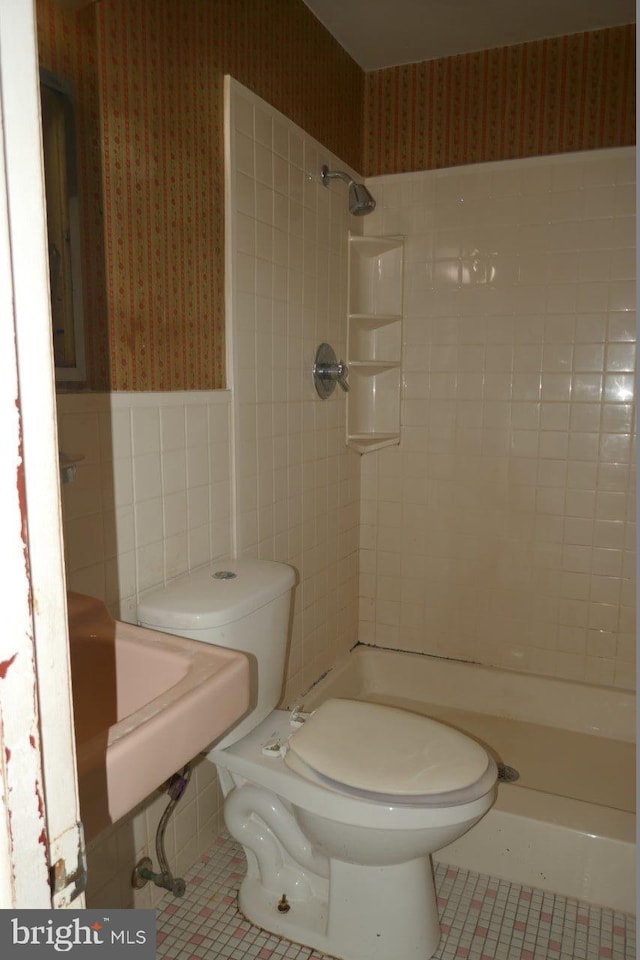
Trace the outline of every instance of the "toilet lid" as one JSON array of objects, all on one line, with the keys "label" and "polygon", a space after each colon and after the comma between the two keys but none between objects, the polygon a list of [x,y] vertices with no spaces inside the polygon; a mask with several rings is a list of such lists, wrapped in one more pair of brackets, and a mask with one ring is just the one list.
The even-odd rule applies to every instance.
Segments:
[{"label": "toilet lid", "polygon": [[370,794],[400,801],[427,802],[437,794],[457,793],[463,801],[481,795],[480,791],[466,789],[483,781],[482,793],[487,792],[495,783],[494,763],[483,747],[471,738],[437,721],[400,709],[373,703],[343,699],[331,699],[322,704],[290,738],[285,762],[302,773],[301,763],[337,786],[345,786],[364,795]]}]

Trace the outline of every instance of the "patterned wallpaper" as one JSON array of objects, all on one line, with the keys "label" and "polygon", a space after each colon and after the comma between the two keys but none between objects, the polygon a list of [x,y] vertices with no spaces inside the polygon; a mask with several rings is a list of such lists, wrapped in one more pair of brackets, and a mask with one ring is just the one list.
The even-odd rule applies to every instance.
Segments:
[{"label": "patterned wallpaper", "polygon": [[465,164],[631,144],[635,143],[635,24],[445,58],[372,72],[365,75],[365,113],[364,172],[367,176],[431,169]]},{"label": "patterned wallpaper", "polygon": [[145,390],[211,389],[224,387],[224,255],[223,76],[227,72],[264,98],[357,169],[361,160],[364,74],[299,0],[103,0],[77,15],[62,13],[52,0],[37,0],[41,64],[73,81],[78,93],[85,214],[83,224],[87,265],[86,276],[90,339],[89,385],[94,389]]},{"label": "patterned wallpaper", "polygon": [[89,388],[96,390],[156,390],[213,389],[225,386],[222,79],[227,72],[296,122],[349,165],[371,175],[634,143],[635,33],[632,26],[470,54],[364,74],[299,0],[101,0],[76,14],[62,12],[54,0],[36,0],[41,64],[71,81],[77,89]]},{"label": "patterned wallpaper", "polygon": [[85,307],[85,341],[88,384],[95,390],[107,390],[111,387],[108,313],[106,295],[104,248],[105,224],[103,214],[102,158],[100,128],[100,93],[94,8],[86,9],[75,15],[64,15],[52,0],[37,0],[37,20],[39,49],[41,65],[70,82],[75,91],[76,123],[78,143],[79,178],[81,197],[82,266]]}]

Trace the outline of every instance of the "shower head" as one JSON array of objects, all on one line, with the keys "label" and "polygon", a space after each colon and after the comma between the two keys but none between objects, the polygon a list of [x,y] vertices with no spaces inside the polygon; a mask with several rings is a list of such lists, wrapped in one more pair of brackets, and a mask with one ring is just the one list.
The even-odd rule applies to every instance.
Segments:
[{"label": "shower head", "polygon": [[335,178],[340,179],[347,183],[349,187],[349,210],[351,214],[358,216],[365,215],[375,210],[376,202],[364,184],[356,182],[345,171],[330,171],[328,167],[324,165],[321,170],[321,180],[324,186],[328,186],[330,180]]},{"label": "shower head", "polygon": [[350,213],[357,216],[361,215],[365,215],[375,210],[376,202],[364,184],[355,182],[351,182],[349,186],[349,207]]}]

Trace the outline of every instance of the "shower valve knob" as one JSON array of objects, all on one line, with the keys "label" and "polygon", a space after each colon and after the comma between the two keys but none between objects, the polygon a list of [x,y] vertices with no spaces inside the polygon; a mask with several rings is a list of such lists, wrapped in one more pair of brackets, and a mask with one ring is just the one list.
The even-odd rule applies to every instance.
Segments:
[{"label": "shower valve knob", "polygon": [[318,395],[323,399],[327,399],[333,392],[337,382],[345,393],[349,391],[349,385],[347,380],[348,372],[347,364],[342,361],[338,361],[333,349],[329,344],[323,343],[317,349],[313,371],[314,382]]},{"label": "shower valve knob", "polygon": [[346,393],[349,389],[349,385],[347,381],[348,371],[347,365],[342,361],[334,363],[316,366],[316,375],[324,380],[337,383]]}]

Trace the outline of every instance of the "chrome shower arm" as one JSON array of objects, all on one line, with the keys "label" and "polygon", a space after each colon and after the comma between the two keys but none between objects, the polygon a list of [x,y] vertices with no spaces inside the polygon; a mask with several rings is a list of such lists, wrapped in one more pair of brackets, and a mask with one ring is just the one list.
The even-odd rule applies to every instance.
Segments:
[{"label": "chrome shower arm", "polygon": [[349,185],[355,181],[344,171],[331,171],[326,164],[321,167],[321,180],[323,185],[328,186],[329,180],[337,178],[342,180]]}]

